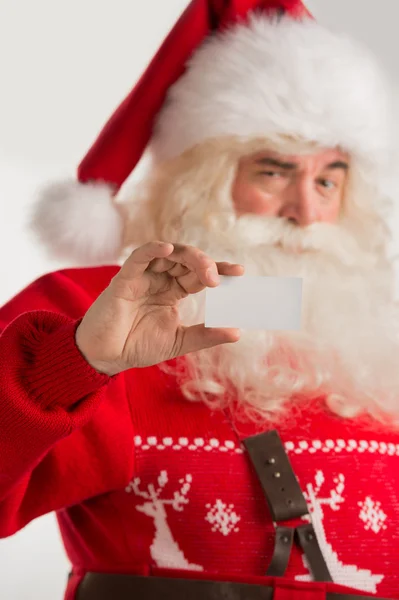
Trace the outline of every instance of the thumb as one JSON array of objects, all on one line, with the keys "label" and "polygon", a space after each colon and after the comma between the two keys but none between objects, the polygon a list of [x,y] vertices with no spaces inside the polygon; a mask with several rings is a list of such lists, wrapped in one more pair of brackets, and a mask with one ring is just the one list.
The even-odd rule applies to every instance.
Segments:
[{"label": "thumb", "polygon": [[177,356],[181,356],[193,352],[223,344],[237,342],[240,338],[240,330],[231,328],[207,328],[202,324],[189,327],[180,326],[182,342],[179,350]]}]

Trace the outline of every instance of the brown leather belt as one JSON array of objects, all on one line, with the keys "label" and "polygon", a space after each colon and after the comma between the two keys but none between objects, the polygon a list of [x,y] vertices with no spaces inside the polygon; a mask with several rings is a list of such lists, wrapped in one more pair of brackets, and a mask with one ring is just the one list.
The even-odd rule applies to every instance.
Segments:
[{"label": "brown leather belt", "polygon": [[[77,593],[76,600],[273,600],[274,587],[252,584],[199,580],[181,579],[165,577],[151,577],[128,575],[115,575],[95,573],[88,573],[84,578]],[[325,593],[325,600],[365,600],[365,596],[329,592]],[[301,593],[298,588],[297,597],[293,591],[292,598],[301,597]],[[309,590],[304,590],[305,597],[309,598]],[[389,600],[372,596],[373,600]]]}]

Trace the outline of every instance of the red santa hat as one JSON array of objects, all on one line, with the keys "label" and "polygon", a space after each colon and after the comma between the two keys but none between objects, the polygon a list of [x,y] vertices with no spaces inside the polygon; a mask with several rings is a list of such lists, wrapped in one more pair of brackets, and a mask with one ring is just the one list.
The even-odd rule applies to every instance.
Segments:
[{"label": "red santa hat", "polygon": [[31,225],[54,257],[87,263],[110,262],[120,257],[123,228],[122,217],[114,202],[115,195],[133,171],[148,145],[157,160],[169,159],[208,139],[223,136],[235,136],[246,139],[279,135],[294,135],[328,147],[341,146],[350,152],[378,162],[387,149],[388,119],[386,87],[378,67],[363,49],[344,37],[328,31],[315,23],[300,0],[192,0],[162,45],[144,75],[109,120],[78,168],[77,180],[51,184],[44,189],[34,211]]}]

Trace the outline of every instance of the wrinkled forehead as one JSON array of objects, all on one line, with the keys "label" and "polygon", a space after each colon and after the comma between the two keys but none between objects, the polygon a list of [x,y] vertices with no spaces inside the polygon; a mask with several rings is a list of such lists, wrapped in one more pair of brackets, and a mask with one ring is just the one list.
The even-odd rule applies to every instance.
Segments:
[{"label": "wrinkled forehead", "polygon": [[268,164],[282,167],[287,170],[293,170],[309,162],[316,164],[321,168],[334,167],[339,167],[345,170],[349,170],[350,160],[350,154],[338,148],[321,148],[323,149],[308,148],[302,152],[290,153],[274,150],[265,146],[263,149],[243,155],[240,159],[240,164],[247,165]]},{"label": "wrinkled forehead", "polygon": [[232,163],[237,166],[255,166],[264,162],[270,164],[275,161],[277,166],[285,166],[288,168],[295,168],[310,162],[316,163],[321,168],[325,168],[331,165],[338,166],[348,172],[350,167],[354,162],[350,152],[340,146],[330,147],[322,146],[318,144],[302,140],[298,138],[286,136],[276,136],[272,138],[260,138],[244,141],[237,141],[229,144],[229,151],[232,159]]}]

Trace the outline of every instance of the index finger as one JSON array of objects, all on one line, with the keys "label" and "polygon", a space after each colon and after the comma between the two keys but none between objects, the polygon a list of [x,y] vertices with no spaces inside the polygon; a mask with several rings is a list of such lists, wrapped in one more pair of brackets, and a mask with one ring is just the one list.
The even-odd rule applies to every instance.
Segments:
[{"label": "index finger", "polygon": [[148,268],[153,259],[169,257],[174,250],[173,244],[159,241],[152,241],[134,250],[126,260],[118,273],[117,277],[129,280],[137,278],[142,276]]},{"label": "index finger", "polygon": [[214,286],[220,284],[220,279],[216,262],[201,250],[192,246],[176,244],[174,244],[174,250],[168,257],[168,261],[171,261],[183,265],[196,274],[200,282],[205,286]]}]

